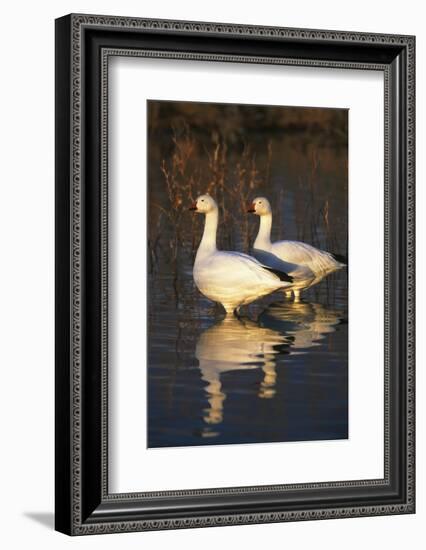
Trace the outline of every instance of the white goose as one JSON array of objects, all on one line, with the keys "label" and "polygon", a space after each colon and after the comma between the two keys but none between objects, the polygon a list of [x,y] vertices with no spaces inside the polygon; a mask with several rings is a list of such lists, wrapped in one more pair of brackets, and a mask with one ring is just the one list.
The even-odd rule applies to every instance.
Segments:
[{"label": "white goose", "polygon": [[345,266],[344,259],[340,256],[323,251],[303,242],[295,241],[285,241],[271,242],[272,210],[268,199],[264,197],[256,197],[247,212],[260,216],[259,230],[253,246],[253,255],[264,264],[279,270],[284,264],[289,262],[303,268],[307,268],[312,272],[313,276],[310,280],[297,277],[290,269],[288,273],[293,276],[296,284],[292,285],[291,289],[285,289],[286,296],[290,296],[292,291],[297,302],[300,297],[300,292],[319,282],[327,275]]},{"label": "white goose", "polygon": [[218,222],[218,208],[216,203],[210,195],[206,194],[198,197],[189,209],[199,213],[205,214],[205,225],[202,239],[196,255],[193,272],[194,281],[201,293],[212,301],[221,303],[225,309],[227,315],[232,314],[242,306],[248,304],[261,297],[280,289],[287,288],[293,280],[287,273],[263,265],[254,258],[240,252],[218,251],[216,244],[216,238]]}]

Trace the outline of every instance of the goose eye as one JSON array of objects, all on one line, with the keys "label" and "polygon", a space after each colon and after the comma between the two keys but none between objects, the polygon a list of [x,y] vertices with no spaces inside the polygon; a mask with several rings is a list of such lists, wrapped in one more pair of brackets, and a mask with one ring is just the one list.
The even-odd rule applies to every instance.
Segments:
[{"label": "goose eye", "polygon": [[204,202],[204,199],[201,199],[201,202]]}]

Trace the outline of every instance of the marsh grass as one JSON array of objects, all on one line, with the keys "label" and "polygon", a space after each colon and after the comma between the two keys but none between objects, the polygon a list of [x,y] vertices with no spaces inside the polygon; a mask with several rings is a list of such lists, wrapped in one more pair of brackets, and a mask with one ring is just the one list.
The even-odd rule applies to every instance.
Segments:
[{"label": "marsh grass", "polygon": [[[228,143],[227,137],[213,130],[208,141],[196,138],[187,124],[173,126],[169,154],[160,159],[161,178],[163,187],[160,201],[151,200],[150,208],[156,211],[149,218],[149,255],[151,272],[158,264],[161,254],[177,274],[180,256],[190,254],[193,260],[202,232],[202,220],[188,212],[188,208],[198,195],[207,192],[215,198],[219,206],[221,218],[218,236],[219,243],[223,248],[250,252],[250,247],[257,231],[257,226],[247,213],[247,207],[255,196],[264,194],[270,198],[275,212],[284,212],[286,200],[294,203],[294,223],[296,230],[296,238],[320,248],[344,254],[347,250],[347,235],[337,235],[333,218],[335,213],[330,205],[330,198],[319,192],[319,174],[321,167],[321,157],[318,147],[311,148],[304,173],[299,175],[295,190],[287,193],[285,184],[271,187],[271,166],[274,159],[272,141],[268,140],[259,155],[259,144],[245,140],[240,148]],[[284,216],[276,215],[274,219],[274,232],[278,238],[286,238],[286,222]]]},{"label": "marsh grass", "polygon": [[219,239],[224,247],[239,247],[248,253],[250,242],[250,237],[254,229],[249,222],[246,210],[255,190],[266,187],[269,175],[271,152],[264,163],[259,163],[249,144],[245,144],[241,153],[237,155],[229,149],[226,140],[216,132],[212,132],[209,146],[204,146],[196,141],[186,124],[179,128],[173,128],[172,147],[171,154],[166,158],[161,159],[160,167],[164,189],[162,203],[152,200],[150,206],[158,212],[149,218],[149,253],[151,270],[155,269],[160,253],[165,254],[176,270],[179,255],[189,247],[194,254],[200,237],[200,220],[192,216],[188,227],[188,208],[200,193],[208,193],[215,197],[221,212],[221,222]]}]

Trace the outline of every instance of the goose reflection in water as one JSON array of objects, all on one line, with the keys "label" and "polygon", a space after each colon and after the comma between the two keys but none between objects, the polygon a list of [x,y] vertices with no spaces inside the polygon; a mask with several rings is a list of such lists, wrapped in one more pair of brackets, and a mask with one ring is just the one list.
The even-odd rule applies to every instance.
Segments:
[{"label": "goose reflection in water", "polygon": [[312,347],[321,345],[321,341],[325,339],[328,334],[335,332],[337,326],[342,323],[346,322],[345,313],[341,310],[332,309],[318,303],[307,303],[303,302],[291,303],[281,302],[270,306],[259,315],[259,324],[286,334],[291,341],[291,354],[299,354]]},{"label": "goose reflection in water", "polygon": [[[263,378],[258,390],[258,398],[270,398],[274,396],[276,376],[275,367],[275,355],[288,352],[289,343],[286,336],[275,330],[258,326],[254,321],[227,318],[206,330],[200,335],[196,347],[195,355],[199,362],[202,378],[207,384],[205,390],[207,394],[209,406],[205,411],[204,420],[207,424],[220,424],[223,420],[223,408],[226,395],[222,390],[221,375],[225,372],[261,368],[263,372]],[[207,437],[216,434],[207,430],[203,435]]]},{"label": "goose reflection in water", "polygon": [[272,304],[261,313],[257,323],[247,319],[227,318],[204,331],[200,336],[196,346],[195,355],[198,360],[202,378],[207,384],[205,390],[209,406],[205,409],[203,419],[206,425],[201,434],[204,437],[215,437],[221,434],[211,426],[217,426],[224,421],[224,403],[226,396],[222,386],[221,377],[223,373],[238,370],[263,369],[263,378],[257,390],[257,397],[265,399],[274,399],[277,374],[276,367],[278,356],[286,354],[300,354],[310,347],[319,346],[321,341],[328,334],[334,332],[343,319],[343,312],[330,309],[322,305],[313,303],[286,303]]}]

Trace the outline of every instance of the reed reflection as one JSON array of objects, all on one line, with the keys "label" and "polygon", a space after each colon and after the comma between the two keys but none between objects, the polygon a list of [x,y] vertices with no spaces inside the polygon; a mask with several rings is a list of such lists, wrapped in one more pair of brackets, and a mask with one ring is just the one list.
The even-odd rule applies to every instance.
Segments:
[{"label": "reed reflection", "polygon": [[[342,311],[334,310],[320,304],[299,302],[283,303],[271,305],[260,314],[257,323],[248,319],[227,318],[202,332],[196,344],[195,355],[198,361],[202,380],[208,384],[204,388],[209,406],[203,410],[204,429],[201,433],[202,437],[215,437],[220,436],[219,425],[226,422],[224,409],[227,395],[221,379],[223,374],[232,371],[244,371],[252,369],[262,369],[263,375],[257,389],[257,397],[261,399],[272,399],[276,396],[277,367],[283,367],[283,355],[302,354],[312,347],[321,345],[321,341],[329,334],[335,331],[337,326],[344,320]],[[242,387],[246,382],[246,378],[241,376],[240,381]]]}]

